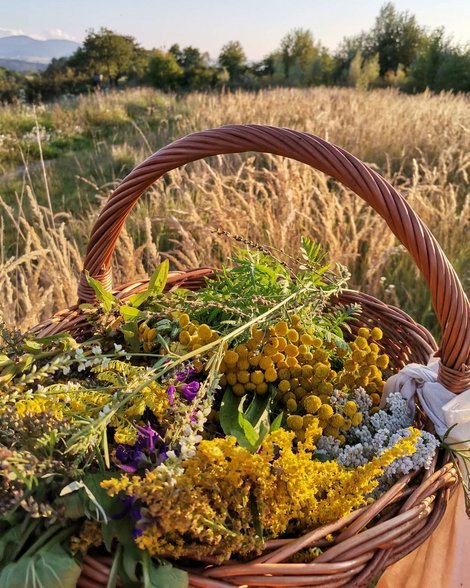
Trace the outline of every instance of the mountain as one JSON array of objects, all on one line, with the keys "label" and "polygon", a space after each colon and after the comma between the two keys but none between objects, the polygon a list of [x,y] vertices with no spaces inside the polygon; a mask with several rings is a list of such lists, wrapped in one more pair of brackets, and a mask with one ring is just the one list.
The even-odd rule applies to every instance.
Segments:
[{"label": "mountain", "polygon": [[[34,39],[25,35],[17,35],[0,38],[0,58],[2,61],[2,66],[12,69],[19,70],[18,67],[24,69],[25,65],[14,62],[28,62],[32,64],[38,64],[47,65],[53,58],[68,57],[79,47],[79,43],[72,41],[59,39],[41,40]],[[32,66],[31,68],[37,69],[37,67]]]},{"label": "mountain", "polygon": [[34,72],[43,71],[47,68],[47,64],[45,63],[27,61],[12,59],[6,59],[0,58],[0,68],[3,68],[20,72]]}]

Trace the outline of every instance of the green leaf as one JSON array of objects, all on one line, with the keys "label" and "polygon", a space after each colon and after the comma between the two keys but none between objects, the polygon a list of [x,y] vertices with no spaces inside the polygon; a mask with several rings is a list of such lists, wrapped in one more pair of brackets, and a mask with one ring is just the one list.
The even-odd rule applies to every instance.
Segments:
[{"label": "green leaf", "polygon": [[247,410],[244,413],[243,408],[246,396],[240,397],[236,396],[228,386],[225,392],[222,401],[219,413],[219,418],[222,429],[226,435],[233,435],[241,446],[252,451],[256,450],[270,430],[269,412],[274,392],[274,388],[270,395],[262,396],[255,395]]},{"label": "green leaf", "polygon": [[[102,524],[102,530],[104,543],[109,552],[110,550],[111,552],[113,540],[116,539],[121,544],[128,548],[133,555],[137,556],[137,561],[140,561],[140,551],[135,544],[132,533],[134,529],[134,522],[129,515],[122,518],[114,519],[110,519],[105,523]],[[121,503],[120,508],[122,513],[125,506]]]},{"label": "green leaf", "polygon": [[116,588],[118,577],[119,570],[121,566],[122,554],[123,549],[121,544],[118,544],[115,551],[112,566],[109,574],[106,588]]},{"label": "green leaf", "polygon": [[62,489],[60,493],[60,500],[69,501],[69,505],[73,512],[77,513],[80,512],[80,506],[72,497],[75,492],[82,506],[85,515],[89,516],[98,520],[109,522],[110,518],[120,514],[123,509],[122,503],[110,497],[105,490],[99,485],[103,481],[117,476],[120,474],[108,472],[101,472],[86,475],[82,480],[73,481]]},{"label": "green leaf", "polygon": [[32,352],[32,353],[36,352],[40,352],[42,350],[42,346],[39,342],[32,340],[25,340],[22,345],[22,348],[26,351]]},{"label": "green leaf", "polygon": [[271,424],[269,432],[271,433],[277,431],[281,426],[282,420],[284,415],[285,414],[281,412],[274,420]]},{"label": "green leaf", "polygon": [[270,406],[272,401],[272,391],[271,394],[261,395],[255,394],[253,399],[245,413],[247,420],[252,424],[255,429],[259,431],[262,421],[269,421]]},{"label": "green leaf", "polygon": [[169,270],[169,262],[166,258],[160,265],[150,278],[148,288],[144,291],[134,295],[129,298],[129,304],[133,307],[137,308],[151,296],[155,296],[163,292],[167,281]]},{"label": "green leaf", "polygon": [[69,485],[62,489],[60,496],[67,496],[69,493],[81,490],[84,492],[89,502],[93,505],[94,509],[91,509],[84,500],[86,514],[92,514],[95,519],[99,520],[103,520],[107,521],[107,514],[100,503],[96,498],[93,493],[81,479],[80,481],[75,481],[69,484]]},{"label": "green leaf", "polygon": [[121,585],[127,588],[142,588],[142,583],[140,579],[133,581],[127,574],[123,565],[123,559],[122,557],[118,571],[118,576],[121,581]]},{"label": "green leaf", "polygon": [[123,335],[126,342],[130,347],[132,352],[138,352],[140,349],[140,344],[138,326],[137,322],[126,322],[120,329]]},{"label": "green leaf", "polygon": [[165,259],[160,265],[150,278],[149,285],[149,289],[154,293],[162,293],[166,285],[167,280],[169,271],[169,260]]},{"label": "green leaf", "polygon": [[87,271],[86,276],[88,283],[94,291],[97,299],[101,304],[105,312],[109,312],[114,304],[117,300],[110,292],[106,291],[101,283],[97,280],[91,277]]},{"label": "green leaf", "polygon": [[[130,582],[138,583],[138,587],[140,588],[141,585],[140,580],[137,574],[137,566],[141,564],[142,552],[136,545],[132,539],[132,543],[127,543],[123,544],[123,550],[121,562],[121,568],[120,575],[122,575],[122,569]],[[130,535],[131,539],[132,535]]]},{"label": "green leaf", "polygon": [[88,498],[92,494],[94,498],[109,517],[113,517],[121,513],[123,509],[122,502],[110,497],[105,489],[100,486],[101,482],[112,478],[118,478],[120,474],[116,472],[100,472],[86,475],[83,480],[88,490],[87,494]]},{"label": "green leaf", "polygon": [[145,588],[188,588],[189,582],[188,573],[169,564],[161,565],[157,565],[152,561],[148,576],[148,582],[145,582]]},{"label": "green leaf", "polygon": [[0,586],[7,588],[75,588],[79,577],[81,573],[81,569],[75,559],[68,554],[62,546],[57,544],[41,549],[30,557],[24,556],[16,562],[8,564],[0,573]]},{"label": "green leaf", "polygon": [[148,289],[144,291],[133,295],[129,298],[129,304],[133,307],[137,309],[148,299],[151,294]]},{"label": "green leaf", "polygon": [[130,306],[124,305],[126,306],[121,306],[119,310],[122,317],[127,321],[137,317],[141,315],[141,311],[137,308]]},{"label": "green leaf", "polygon": [[246,420],[243,416],[242,411],[245,397],[237,397],[230,388],[227,388],[222,401],[219,413],[219,418],[222,429],[227,436],[231,435],[235,437],[240,445],[246,449],[253,450],[253,445],[247,438],[243,423]]},{"label": "green leaf", "polygon": [[[21,526],[18,524],[7,531],[3,533],[0,539],[0,563],[7,561],[11,556],[16,547],[22,540],[22,535]],[[0,586],[4,586],[1,583]]]},{"label": "green leaf", "polygon": [[244,397],[239,397],[235,395],[229,387],[227,387],[222,400],[219,415],[219,419],[223,432],[227,435],[233,435],[235,430],[239,430],[238,414],[244,402]]},{"label": "green leaf", "polygon": [[63,506],[64,510],[64,516],[69,519],[76,520],[81,518],[86,515],[86,511],[84,501],[78,493],[74,493],[72,494],[66,495],[56,500],[56,504]]},{"label": "green leaf", "polygon": [[9,356],[2,354],[0,354],[0,368],[10,365],[14,363],[14,361],[9,358]]},{"label": "green leaf", "polygon": [[244,438],[247,440],[251,447],[251,448],[255,448],[257,442],[259,437],[258,433],[251,424],[245,417],[242,413],[238,413],[238,422],[244,434]]}]

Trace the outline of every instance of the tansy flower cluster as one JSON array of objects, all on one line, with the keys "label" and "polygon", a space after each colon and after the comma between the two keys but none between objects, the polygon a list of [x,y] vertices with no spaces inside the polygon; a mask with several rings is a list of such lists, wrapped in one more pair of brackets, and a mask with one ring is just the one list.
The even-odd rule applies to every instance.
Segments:
[{"label": "tansy flower cluster", "polygon": [[[194,351],[199,349],[210,343],[217,341],[220,337],[218,333],[205,323],[200,324],[195,320],[191,320],[189,314],[177,312],[173,313],[181,328],[178,338],[178,342],[172,345],[172,351],[183,354],[188,351]],[[202,371],[204,363],[200,359],[196,359],[193,363],[194,368],[198,371]],[[210,357],[213,352],[209,351],[205,354],[206,360]]]},{"label": "tansy flower cluster", "polygon": [[266,394],[271,386],[277,389],[277,399],[286,409],[288,427],[295,432],[298,439],[302,440],[313,418],[317,418],[326,435],[332,436],[344,442],[344,433],[352,427],[360,424],[363,417],[356,404],[352,400],[344,405],[333,407],[330,401],[333,390],[351,391],[360,386],[364,387],[370,395],[372,405],[377,405],[380,400],[379,392],[383,389],[383,370],[388,366],[388,356],[379,353],[379,348],[376,342],[382,338],[382,331],[376,327],[372,329],[360,328],[355,339],[344,346],[334,345],[315,335],[311,328],[304,328],[300,316],[294,315],[288,321],[280,321],[264,330],[254,326],[249,339],[226,351],[220,369],[223,375],[220,381],[221,386],[230,386],[234,394],[241,396],[252,393],[260,395]]}]

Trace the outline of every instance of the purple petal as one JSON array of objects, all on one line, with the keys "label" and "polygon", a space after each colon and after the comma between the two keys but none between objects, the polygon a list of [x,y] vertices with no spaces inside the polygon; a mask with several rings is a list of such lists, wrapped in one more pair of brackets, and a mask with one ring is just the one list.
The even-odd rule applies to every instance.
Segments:
[{"label": "purple petal", "polygon": [[173,405],[175,398],[176,391],[176,387],[174,386],[169,386],[166,391],[167,394],[169,399],[169,404],[170,406]]},{"label": "purple petal", "polygon": [[182,386],[182,392],[186,399],[190,401],[191,401],[195,398],[200,387],[200,383],[196,381],[194,381],[189,383]]},{"label": "purple petal", "polygon": [[133,465],[129,464],[116,464],[118,468],[122,470],[127,473],[134,473],[137,471],[137,467]]},{"label": "purple petal", "polygon": [[120,499],[123,503],[123,511],[111,517],[112,520],[119,520],[123,518],[132,510],[135,500],[134,498],[130,496],[126,496],[126,497]]},{"label": "purple petal", "polygon": [[148,424],[144,427],[137,425],[135,425],[139,433],[139,450],[144,448],[152,452],[155,450],[155,439],[160,436],[156,431],[152,429],[150,423],[146,423]]},{"label": "purple petal", "polygon": [[116,446],[116,449],[115,454],[117,459],[121,462],[126,462],[129,458],[129,447],[121,444]]},{"label": "purple petal", "polygon": [[189,377],[196,373],[196,369],[192,366],[189,366],[176,373],[176,378],[178,382],[182,382],[186,381]]}]

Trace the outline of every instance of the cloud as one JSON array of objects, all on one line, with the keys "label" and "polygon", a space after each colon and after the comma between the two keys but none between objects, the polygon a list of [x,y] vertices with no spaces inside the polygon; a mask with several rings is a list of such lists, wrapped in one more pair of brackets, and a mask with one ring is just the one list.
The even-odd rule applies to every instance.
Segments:
[{"label": "cloud", "polygon": [[3,37],[25,35],[37,40],[58,39],[75,41],[80,42],[80,40],[64,31],[61,29],[57,28],[45,30],[40,33],[28,33],[21,29],[6,29],[0,28],[0,38]]},{"label": "cloud", "polygon": [[70,35],[66,32],[58,28],[53,29],[49,29],[43,32],[41,36],[45,39],[59,39],[75,41],[80,41],[74,36]]},{"label": "cloud", "polygon": [[6,37],[11,36],[24,35],[26,34],[23,30],[19,29],[6,29],[0,28],[0,37]]}]

